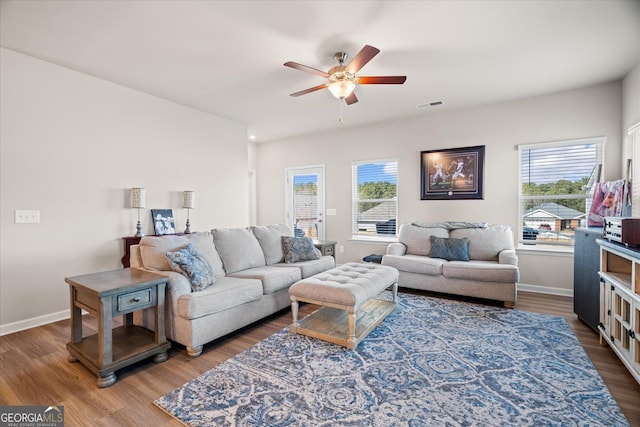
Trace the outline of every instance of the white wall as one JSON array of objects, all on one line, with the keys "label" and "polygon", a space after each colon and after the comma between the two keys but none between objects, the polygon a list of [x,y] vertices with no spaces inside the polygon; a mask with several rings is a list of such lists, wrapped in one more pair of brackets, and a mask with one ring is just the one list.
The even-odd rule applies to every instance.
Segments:
[{"label": "white wall", "polygon": [[[147,208],[173,208],[178,232],[184,230],[186,214],[181,207],[183,190],[196,190],[196,208],[190,215],[192,230],[206,230],[216,226],[247,226],[248,205],[246,128],[239,124],[191,109],[3,48],[0,52],[1,187],[0,212],[0,333],[68,316],[69,297],[64,277],[122,267],[123,244],[121,237],[135,234],[136,212],[129,208],[129,188],[139,186],[147,188]],[[23,209],[40,210],[40,224],[14,224],[14,211]],[[148,209],[144,211],[144,233],[154,234]]]},{"label": "white wall", "polygon": [[[384,252],[386,246],[350,242],[351,228],[351,161],[390,158],[399,158],[399,222],[457,220],[508,224],[518,230],[518,165],[517,144],[568,139],[605,135],[608,139],[605,157],[605,179],[617,179],[621,174],[621,83],[617,82],[560,93],[449,113],[427,113],[416,118],[356,128],[351,128],[257,145],[258,196],[258,223],[284,222],[284,168],[316,164],[326,165],[326,209],[336,209],[338,215],[326,217],[327,238],[345,247],[345,254],[338,254],[338,262],[359,261],[365,255]],[[468,146],[485,145],[484,200],[440,201],[420,201],[420,151]],[[570,294],[573,286],[573,258],[569,256],[551,256],[520,253],[522,283],[549,288],[559,288],[560,292]],[[348,108],[345,118],[348,122]]]},{"label": "white wall", "polygon": [[[635,66],[623,80],[622,84],[623,88],[623,108],[622,127],[624,134],[624,148],[623,165],[626,158],[631,158],[632,149],[631,144],[631,137],[626,134],[628,128],[640,122],[640,63]],[[640,159],[635,160],[636,165]]]}]

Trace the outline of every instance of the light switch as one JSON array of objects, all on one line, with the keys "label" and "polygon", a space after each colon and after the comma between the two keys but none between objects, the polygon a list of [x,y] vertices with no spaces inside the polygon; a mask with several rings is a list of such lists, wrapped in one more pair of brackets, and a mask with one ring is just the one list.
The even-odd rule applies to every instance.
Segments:
[{"label": "light switch", "polygon": [[326,209],[326,215],[329,216],[335,216],[336,214],[336,209]]},{"label": "light switch", "polygon": [[40,223],[40,210],[15,210],[15,224],[24,223]]}]

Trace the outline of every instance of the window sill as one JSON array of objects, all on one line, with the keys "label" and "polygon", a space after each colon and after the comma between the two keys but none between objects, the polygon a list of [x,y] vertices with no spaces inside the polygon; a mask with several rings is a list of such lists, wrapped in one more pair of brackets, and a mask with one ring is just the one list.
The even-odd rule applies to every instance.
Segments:
[{"label": "window sill", "polygon": [[573,256],[574,252],[574,246],[563,246],[541,245],[532,245],[524,244],[520,243],[516,248],[516,254],[534,254],[538,255],[559,256]]},{"label": "window sill", "polygon": [[390,243],[394,243],[398,241],[395,235],[387,237],[369,236],[365,236],[353,235],[349,241],[349,242],[354,243],[378,244],[387,246]]}]

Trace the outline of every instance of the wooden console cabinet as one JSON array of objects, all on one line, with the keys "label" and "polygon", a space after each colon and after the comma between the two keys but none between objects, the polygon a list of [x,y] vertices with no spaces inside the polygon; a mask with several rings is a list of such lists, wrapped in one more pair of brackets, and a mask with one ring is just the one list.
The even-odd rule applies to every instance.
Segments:
[{"label": "wooden console cabinet", "polygon": [[596,240],[600,246],[600,322],[599,327],[601,343],[605,342],[610,345],[613,350],[629,370],[638,383],[640,382],[640,251],[628,248],[623,245],[602,240]]},{"label": "wooden console cabinet", "polygon": [[[128,236],[121,239],[124,241],[124,254],[122,258],[121,257],[121,262],[124,268],[130,267],[130,247],[139,243],[142,237]],[[335,259],[335,245],[338,243],[334,241],[328,241],[314,240],[314,246],[319,249],[323,256],[326,255],[332,255]],[[178,235],[182,236],[185,233],[177,233],[172,235]]]},{"label": "wooden console cabinet", "polygon": [[[124,268],[130,267],[130,247],[133,245],[139,244],[142,237],[130,236],[121,238],[124,242],[124,254],[122,258],[121,257],[121,262]],[[174,234],[168,234],[163,236],[177,235],[182,237],[186,233],[176,233]],[[151,236],[156,236],[155,234]]]}]

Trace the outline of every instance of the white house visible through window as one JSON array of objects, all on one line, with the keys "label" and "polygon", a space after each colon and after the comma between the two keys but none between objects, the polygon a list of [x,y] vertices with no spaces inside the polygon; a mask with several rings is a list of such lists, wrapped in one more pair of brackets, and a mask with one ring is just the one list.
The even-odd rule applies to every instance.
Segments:
[{"label": "white house visible through window", "polygon": [[593,184],[598,181],[601,175],[605,137],[599,137],[574,140],[522,145],[518,147],[520,162],[520,216],[521,220],[520,243],[532,245],[557,245],[574,246],[574,228],[587,225],[587,216],[592,198]]},{"label": "white house visible through window", "polygon": [[380,160],[352,163],[352,196],[353,206],[352,210],[353,226],[353,239],[373,239],[386,240],[396,235],[397,204],[397,180],[398,164],[397,159]]}]

